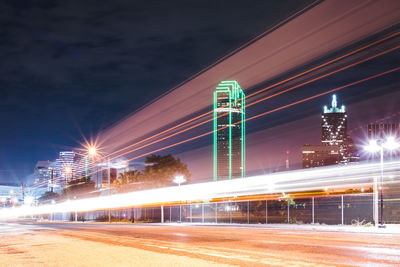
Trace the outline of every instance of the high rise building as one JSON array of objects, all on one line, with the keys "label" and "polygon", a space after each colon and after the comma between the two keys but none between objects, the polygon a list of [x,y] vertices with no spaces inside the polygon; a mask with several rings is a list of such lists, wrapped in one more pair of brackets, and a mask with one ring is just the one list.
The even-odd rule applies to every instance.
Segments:
[{"label": "high rise building", "polygon": [[324,166],[339,164],[340,157],[339,152],[339,147],[336,145],[329,146],[323,145],[304,145],[302,149],[302,158],[303,168],[310,168]]},{"label": "high rise building", "polygon": [[213,146],[214,172],[214,181],[243,177],[245,176],[245,94],[236,81],[222,81],[217,87],[214,93],[214,114],[213,127],[214,131],[213,138],[214,142]]},{"label": "high rise building", "polygon": [[75,152],[71,151],[61,151],[63,152],[59,152],[59,157],[56,161],[56,170],[58,179],[57,179],[61,186],[66,184],[67,181],[72,179],[74,175],[74,171],[76,174],[76,169],[74,164]]},{"label": "high rise building", "polygon": [[353,141],[347,131],[347,115],[344,104],[339,109],[336,95],[332,95],[331,107],[324,106],[322,115],[321,128],[321,141],[322,145],[304,145],[302,150],[303,160],[303,168],[306,168],[339,164],[347,164],[351,162],[357,162],[359,158]]},{"label": "high rise building", "polygon": [[34,171],[34,184],[36,185],[41,184],[41,187],[43,187],[47,186],[47,184],[51,177],[51,168],[49,168],[50,164],[50,161],[38,161],[35,166]]},{"label": "high rise building", "polygon": [[322,128],[321,140],[323,145],[336,145],[341,146],[345,142],[347,135],[347,115],[345,111],[345,107],[343,104],[340,109],[337,106],[337,100],[336,95],[332,95],[332,100],[331,107],[324,106],[322,117],[322,125],[321,130]]},{"label": "high rise building", "polygon": [[332,146],[334,145],[339,147],[339,161],[341,164],[345,164],[358,161],[358,157],[356,151],[352,138],[348,135],[347,130],[347,114],[345,110],[345,106],[343,105],[339,108],[338,108],[336,95],[334,94],[332,97],[331,107],[324,106],[323,110],[321,126],[322,131],[321,134],[321,139],[322,145],[328,146]]}]

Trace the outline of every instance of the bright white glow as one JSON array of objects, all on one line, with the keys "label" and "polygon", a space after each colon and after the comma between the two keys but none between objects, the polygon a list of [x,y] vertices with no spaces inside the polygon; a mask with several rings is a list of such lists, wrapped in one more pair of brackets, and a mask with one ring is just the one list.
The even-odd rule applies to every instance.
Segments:
[{"label": "bright white glow", "polygon": [[88,154],[91,156],[95,156],[97,154],[97,150],[96,147],[92,146],[88,148]]},{"label": "bright white glow", "polygon": [[12,188],[9,192],[10,195],[13,195],[14,194],[14,190]]},{"label": "bright white glow", "polygon": [[391,136],[387,138],[386,142],[381,145],[386,149],[391,150],[399,149],[398,148],[400,147],[400,143],[396,141],[394,137],[392,136]]},{"label": "bright white glow", "polygon": [[186,182],[186,180],[183,175],[179,175],[175,177],[173,181],[175,183],[179,185],[185,182]]},{"label": "bright white glow", "polygon": [[71,167],[67,166],[67,168],[66,166],[64,170],[66,174],[70,174],[72,171]]},{"label": "bright white glow", "polygon": [[376,140],[370,140],[368,145],[366,147],[365,145],[365,150],[371,153],[374,153],[380,150],[381,148],[378,144]]},{"label": "bright white glow", "polygon": [[[78,212],[119,208],[123,208],[144,205],[160,205],[160,203],[166,203],[183,201],[188,202],[207,202],[216,198],[226,198],[234,196],[247,196],[265,194],[283,194],[283,198],[294,192],[306,192],[322,190],[328,187],[330,191],[360,188],[370,188],[373,183],[374,177],[380,174],[380,163],[365,163],[342,166],[333,166],[283,172],[238,179],[187,185],[182,185],[178,191],[176,186],[149,190],[139,191],[100,197],[77,200],[71,200],[59,203],[37,206],[25,206],[0,209],[0,219],[15,218],[20,216],[68,212]],[[389,175],[393,175],[399,178],[400,170],[400,161],[384,163],[385,172]],[[274,187],[271,191],[271,180],[274,181]],[[385,183],[393,183],[393,181],[385,181]]]},{"label": "bright white glow", "polygon": [[24,204],[27,205],[31,205],[33,203],[34,199],[32,196],[26,196],[24,200]]}]

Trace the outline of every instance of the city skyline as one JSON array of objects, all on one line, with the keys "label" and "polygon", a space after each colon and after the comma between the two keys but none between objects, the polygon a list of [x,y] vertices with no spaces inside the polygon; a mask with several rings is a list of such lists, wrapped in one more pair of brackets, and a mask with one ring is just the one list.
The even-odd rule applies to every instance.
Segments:
[{"label": "city skyline", "polygon": [[400,266],[400,110],[400,0],[292,0],[270,1],[209,0],[199,1],[176,0],[164,1],[88,0],[81,1],[43,0],[0,1],[0,90],[3,94],[0,101],[0,266],[310,266]]},{"label": "city skyline", "polygon": [[[99,86],[90,79],[82,83],[77,80],[72,80],[79,85],[76,89],[61,81],[61,89],[53,79],[48,80],[56,83],[49,88],[41,84],[33,84],[29,82],[22,86],[13,80],[8,80],[1,88],[7,88],[6,98],[2,100],[4,109],[2,125],[7,125],[9,131],[2,131],[0,158],[0,181],[7,183],[19,183],[26,180],[26,176],[31,173],[37,161],[55,158],[59,151],[68,150],[80,145],[82,135],[88,138],[97,134],[102,129],[107,128],[102,126],[111,124],[123,118],[125,114],[131,110],[136,110],[161,94],[166,90],[204,67],[204,63],[197,65],[192,62],[194,69],[184,77],[178,77],[173,81],[157,85],[150,83],[151,79],[145,80],[148,87],[154,88],[153,94],[143,98],[129,97],[129,93],[138,92],[142,94],[150,90],[131,90],[126,88],[132,84],[131,80],[126,81],[123,77],[127,79],[130,75],[123,73],[117,87],[127,94],[111,90],[114,86],[107,85],[107,90],[100,90],[98,95],[83,93],[82,84],[88,90],[96,91]],[[322,80],[316,83],[306,91],[302,90],[297,94],[300,98],[308,96],[310,92],[324,88],[331,88],[363,75],[374,74],[375,68],[384,69],[395,66],[400,54],[396,51],[357,66],[348,71],[343,71],[331,78]],[[388,95],[387,102],[393,101],[389,95],[397,90],[395,75],[390,78],[383,78],[347,92],[340,93],[341,98],[351,105],[369,99],[373,108],[377,106],[381,95]],[[255,125],[250,123],[248,129],[250,133],[264,129],[277,127],[300,119],[300,114],[307,116],[318,113],[314,106],[315,102],[310,102],[294,108],[289,115],[285,112],[275,115],[270,115],[268,121],[262,121]],[[80,38],[66,32],[60,31],[61,36],[71,37],[71,41],[61,41],[61,50],[68,55],[76,55],[80,49],[78,44],[75,48],[75,41]],[[398,113],[398,105],[386,106],[385,109],[377,108],[375,114],[370,117],[370,122]],[[223,51],[235,48],[250,38],[247,28],[243,30],[230,32],[234,35],[246,32],[246,37],[240,38],[235,42],[223,45]],[[256,32],[261,32],[273,24],[272,20],[263,22],[250,19],[247,23],[253,23]],[[37,94],[46,99],[46,105],[42,105],[42,100],[28,96],[24,97],[21,93],[30,94],[40,89],[31,89],[32,85],[35,88],[45,88]],[[113,105],[106,113],[110,94],[115,98],[122,99],[123,105]],[[282,12],[292,12],[301,6],[300,1],[298,6],[294,4],[285,11],[284,5],[275,8]],[[279,98],[268,102],[268,106],[276,107],[285,103],[285,99]],[[58,42],[45,39],[40,46],[51,44],[51,48],[56,50]],[[48,76],[38,76],[33,72],[34,68],[28,68],[26,76],[32,75],[41,81]],[[20,110],[36,107],[39,113],[27,112],[21,117]],[[17,99],[31,99],[29,103],[24,103],[24,109],[19,106]],[[175,151],[176,155],[184,152],[189,149],[199,149],[194,145],[190,145],[180,151]],[[249,114],[257,112],[263,108],[258,105],[248,110]],[[194,54],[201,58],[208,53],[208,48]],[[220,54],[209,55],[208,63],[219,58]],[[262,85],[246,87],[246,91],[252,92]],[[82,49],[92,58],[94,50],[86,49]],[[98,99],[102,103],[108,102],[106,106],[101,104],[92,109]],[[219,24],[225,29],[218,32],[224,32],[230,24]],[[62,92],[68,92],[72,93],[66,98]],[[239,12],[240,8],[233,8],[231,12]],[[129,99],[141,99],[135,104]],[[218,83],[218,79],[213,79],[214,87]],[[396,116],[391,118],[394,122],[400,118]],[[90,125],[95,121],[96,125],[90,130]],[[256,5],[251,10],[261,16],[256,11]],[[28,57],[40,55],[40,51]],[[208,139],[201,144],[210,144]],[[16,5],[10,9],[19,10]],[[114,80],[105,77],[112,84]],[[3,77],[13,77],[4,73]],[[75,108],[68,107],[70,102]],[[22,122],[17,128],[16,122]],[[59,11],[60,6],[53,7]],[[293,128],[300,127],[294,123]],[[160,68],[160,72],[168,70]],[[83,117],[86,121],[79,122]],[[19,62],[17,57],[13,62]],[[28,8],[25,12],[32,12]],[[294,97],[289,95],[288,100]],[[44,127],[35,127],[40,124]],[[47,96],[54,97],[49,100]],[[19,127],[25,127],[21,131]],[[222,39],[216,38],[217,42]],[[40,109],[46,107],[45,111]],[[242,82],[243,78],[237,81]],[[89,75],[84,77],[93,77]]]}]

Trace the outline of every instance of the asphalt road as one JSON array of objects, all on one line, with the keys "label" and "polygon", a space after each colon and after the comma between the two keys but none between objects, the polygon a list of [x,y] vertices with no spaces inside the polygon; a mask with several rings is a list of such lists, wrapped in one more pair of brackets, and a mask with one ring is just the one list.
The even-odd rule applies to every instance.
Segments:
[{"label": "asphalt road", "polygon": [[376,233],[294,229],[277,225],[260,227],[204,226],[182,225],[158,225],[75,223],[28,223],[0,223],[0,265],[61,266],[165,266],[207,266],[212,265],[267,266],[400,266],[400,233]]}]

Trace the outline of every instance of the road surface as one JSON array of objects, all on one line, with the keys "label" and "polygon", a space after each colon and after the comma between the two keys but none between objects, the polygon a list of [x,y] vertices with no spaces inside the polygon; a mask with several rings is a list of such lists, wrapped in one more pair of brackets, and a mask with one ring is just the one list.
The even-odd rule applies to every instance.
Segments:
[{"label": "road surface", "polygon": [[0,266],[163,266],[400,266],[400,234],[346,231],[306,230],[274,225],[255,227],[175,225],[75,223],[31,223],[30,222],[0,223]]}]

